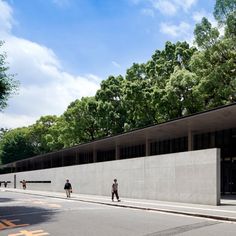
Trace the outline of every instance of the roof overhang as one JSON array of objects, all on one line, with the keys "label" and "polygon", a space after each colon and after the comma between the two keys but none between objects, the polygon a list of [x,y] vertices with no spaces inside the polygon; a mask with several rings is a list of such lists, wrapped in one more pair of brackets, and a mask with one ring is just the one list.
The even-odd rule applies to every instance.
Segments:
[{"label": "roof overhang", "polygon": [[86,143],[78,145],[73,147],[50,153],[42,155],[40,155],[30,158],[16,162],[7,164],[1,167],[9,167],[16,163],[28,160],[33,160],[51,155],[59,155],[59,153],[68,153],[72,151],[77,150],[80,152],[90,152],[95,150],[97,151],[102,150],[102,151],[114,149],[117,146],[123,147],[133,145],[143,144],[147,141],[154,141],[172,139],[180,137],[184,137],[191,133],[195,134],[200,133],[214,132],[216,131],[233,128],[236,128],[236,103],[232,104],[206,111],[183,117],[159,124],[154,125],[124,133],[113,136],[107,137]]}]

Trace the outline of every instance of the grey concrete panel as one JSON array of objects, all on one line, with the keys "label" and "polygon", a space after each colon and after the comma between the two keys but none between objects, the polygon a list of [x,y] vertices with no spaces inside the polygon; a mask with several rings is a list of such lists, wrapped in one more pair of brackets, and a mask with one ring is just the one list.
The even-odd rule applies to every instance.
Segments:
[{"label": "grey concrete panel", "polygon": [[[93,194],[111,196],[111,186],[114,178],[118,178],[119,188],[119,196],[124,197],[170,201],[216,205],[220,204],[220,151],[216,149],[203,150],[170,154],[129,159],[72,166],[32,171],[15,173],[17,177],[17,188],[21,188],[20,181],[24,179],[27,181],[43,181],[50,180],[52,184],[46,183],[27,183],[27,189],[51,191],[63,191],[65,180],[69,179],[72,184],[74,192],[84,194]],[[14,174],[0,175],[0,181],[7,180],[13,182],[8,186],[13,188]]]}]

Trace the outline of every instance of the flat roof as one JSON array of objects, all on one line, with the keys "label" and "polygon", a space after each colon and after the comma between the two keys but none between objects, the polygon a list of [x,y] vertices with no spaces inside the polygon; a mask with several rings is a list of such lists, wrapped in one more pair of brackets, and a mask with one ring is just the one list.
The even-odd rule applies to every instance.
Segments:
[{"label": "flat roof", "polygon": [[165,122],[134,130],[120,134],[96,140],[86,143],[78,145],[71,148],[78,148],[86,150],[86,147],[93,147],[97,149],[101,146],[104,151],[105,145],[109,150],[109,147],[114,145],[125,146],[130,145],[141,142],[146,139],[150,140],[163,140],[187,136],[189,132],[198,133],[207,132],[211,132],[236,127],[236,103],[234,103],[229,105],[223,106],[210,110],[190,115],[175,119]]},{"label": "flat roof", "polygon": [[214,132],[216,131],[233,128],[236,128],[236,103],[231,104],[219,107],[209,110],[182,117],[158,124],[152,125],[142,128],[119,134],[98,139],[87,143],[83,143],[72,147],[63,149],[49,153],[40,155],[10,163],[1,166],[4,167],[13,166],[10,164],[22,162],[28,160],[32,160],[53,154],[64,152],[69,152],[74,150],[78,150],[81,152],[87,152],[95,150],[97,151],[101,150],[104,151],[113,149],[117,146],[123,147],[128,146],[136,145],[145,143],[146,140],[153,141],[157,141],[177,138],[187,136],[191,132],[195,134],[200,133]]}]

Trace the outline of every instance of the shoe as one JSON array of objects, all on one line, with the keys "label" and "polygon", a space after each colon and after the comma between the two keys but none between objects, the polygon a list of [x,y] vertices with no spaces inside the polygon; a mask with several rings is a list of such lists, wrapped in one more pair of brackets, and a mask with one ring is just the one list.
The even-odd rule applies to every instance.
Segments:
[{"label": "shoe", "polygon": [[121,200],[118,200],[119,203]]}]

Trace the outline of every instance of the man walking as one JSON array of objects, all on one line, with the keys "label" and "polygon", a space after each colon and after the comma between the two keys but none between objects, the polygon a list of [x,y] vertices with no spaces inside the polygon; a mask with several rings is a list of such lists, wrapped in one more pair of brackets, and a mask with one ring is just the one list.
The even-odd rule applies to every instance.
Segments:
[{"label": "man walking", "polygon": [[25,191],[26,188],[26,181],[24,179],[22,182],[22,186]]},{"label": "man walking", "polygon": [[118,203],[120,200],[119,199],[118,190],[118,186],[117,179],[114,179],[114,183],[112,185],[112,201],[114,201],[114,194],[116,196]]},{"label": "man walking", "polygon": [[72,193],[72,186],[68,179],[67,179],[65,184],[64,189],[66,192],[67,199],[68,198],[70,198],[70,194]]}]

